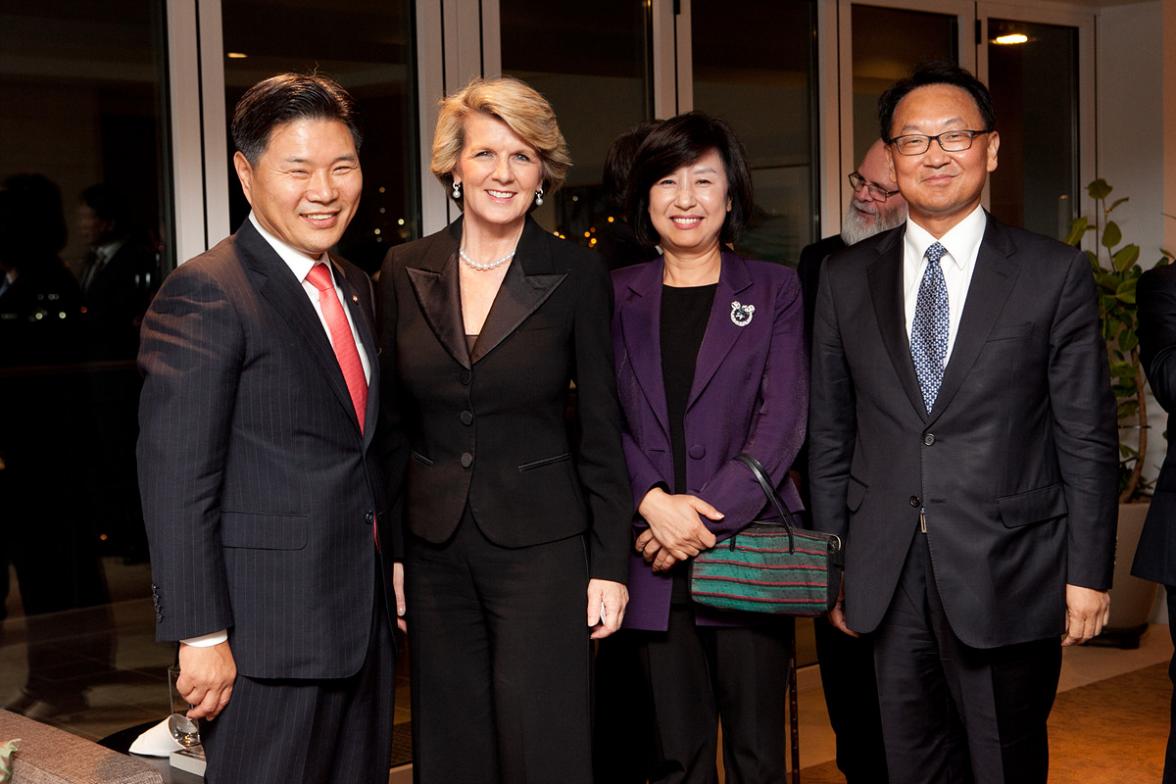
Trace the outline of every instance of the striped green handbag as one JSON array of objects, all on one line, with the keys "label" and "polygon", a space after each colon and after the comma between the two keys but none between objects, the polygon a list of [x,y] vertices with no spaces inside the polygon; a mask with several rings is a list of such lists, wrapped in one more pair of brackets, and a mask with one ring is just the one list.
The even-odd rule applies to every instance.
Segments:
[{"label": "striped green handbag", "polygon": [[835,604],[840,588],[842,560],[842,542],[836,535],[802,529],[796,522],[795,517],[779,499],[761,464],[747,453],[736,457],[751,469],[768,500],[781,516],[781,522],[755,521],[728,539],[699,554],[692,561],[690,586],[693,602],[717,609],[792,616],[817,616],[828,612]]}]

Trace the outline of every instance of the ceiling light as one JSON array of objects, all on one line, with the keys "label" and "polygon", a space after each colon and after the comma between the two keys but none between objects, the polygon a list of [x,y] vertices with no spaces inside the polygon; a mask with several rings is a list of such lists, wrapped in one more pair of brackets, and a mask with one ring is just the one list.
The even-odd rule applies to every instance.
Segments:
[{"label": "ceiling light", "polygon": [[999,45],[1018,45],[1027,43],[1029,39],[1027,35],[1023,33],[1012,33],[998,36],[992,39],[992,43]]}]

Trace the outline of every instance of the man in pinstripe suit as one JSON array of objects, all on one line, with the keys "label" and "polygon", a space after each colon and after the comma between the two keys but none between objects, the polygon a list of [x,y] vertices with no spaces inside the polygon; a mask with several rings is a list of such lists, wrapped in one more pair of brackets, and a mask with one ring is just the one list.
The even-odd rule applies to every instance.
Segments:
[{"label": "man in pinstripe suit", "polygon": [[327,252],[339,239],[357,208],[362,182],[352,100],[338,84],[322,77],[285,74],[262,81],[244,94],[233,115],[234,163],[252,212],[236,233],[169,275],[144,321],[139,362],[146,379],[140,407],[139,477],[151,549],[158,640],[180,640],[178,690],[194,706],[189,715],[201,718],[210,782],[386,782],[390,755],[393,686],[392,589],[398,535],[378,529],[388,497],[373,444],[379,392],[370,282],[362,271]]}]

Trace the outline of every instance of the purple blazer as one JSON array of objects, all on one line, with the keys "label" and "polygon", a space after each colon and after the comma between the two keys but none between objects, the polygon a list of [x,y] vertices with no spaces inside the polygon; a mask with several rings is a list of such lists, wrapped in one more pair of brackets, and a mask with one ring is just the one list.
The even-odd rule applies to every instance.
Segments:
[{"label": "purple blazer", "polygon": [[[803,509],[800,498],[787,472],[804,440],[808,405],[808,364],[804,345],[803,302],[796,272],[775,263],[747,260],[725,251],[713,307],[699,352],[684,423],[687,451],[687,486],[690,493],[706,500],[725,515],[724,520],[706,523],[719,539],[729,537],[765,512],[766,501],[750,470],[733,459],[743,451],[754,455],[777,482],[782,499],[792,511]],[[613,333],[618,393],[625,420],[623,443],[636,508],[647,492],[657,484],[673,485],[673,465],[660,350],[660,313],[664,261],[660,259],[613,271],[615,302]],[[665,630],[668,624],[672,579],[655,573],[635,552],[630,558],[628,591],[631,595],[623,626],[636,629]],[[738,624],[749,619],[700,610],[696,616],[701,624]],[[638,532],[648,527],[634,510],[633,527]]]}]

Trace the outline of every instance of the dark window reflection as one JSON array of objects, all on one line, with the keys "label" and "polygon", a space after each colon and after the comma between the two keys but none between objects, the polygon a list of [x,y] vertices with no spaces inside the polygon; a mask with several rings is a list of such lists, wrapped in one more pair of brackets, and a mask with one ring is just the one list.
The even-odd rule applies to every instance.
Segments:
[{"label": "dark window reflection", "polygon": [[556,14],[546,0],[500,0],[502,66],[503,73],[526,81],[552,102],[574,163],[563,189],[533,213],[541,224],[584,246],[596,248],[602,233],[609,231],[609,217],[615,221],[620,217],[601,185],[605,153],[614,138],[652,116],[651,62],[650,58],[651,34],[648,5],[640,0],[602,0],[590,3],[565,3]]},{"label": "dark window reflection", "polygon": [[[149,0],[46,0],[28,4],[6,3],[0,14],[0,295],[0,599],[1,705],[97,737],[159,713],[129,703],[164,705],[163,671],[172,653],[152,644],[149,567],[137,489],[134,451],[139,380],[134,364],[140,319],[164,272],[173,267],[170,161],[166,150],[164,22],[160,3]],[[131,682],[142,690],[133,694],[118,691]]]},{"label": "dark window reflection", "polygon": [[776,0],[742,0],[738,13],[732,13],[730,4],[719,0],[695,0],[691,6],[694,95],[694,107],[728,120],[746,148],[755,190],[755,213],[738,246],[739,251],[756,258],[796,263],[801,249],[818,236],[819,218],[817,207],[819,195],[816,96],[816,7],[814,2],[780,2]]},{"label": "dark window reflection", "polygon": [[[357,99],[364,142],[360,155],[365,180],[360,207],[338,247],[342,255],[370,272],[377,270],[389,246],[422,236],[420,226],[416,82],[412,6],[408,0],[366,0],[339,4],[330,0],[222,0],[227,117],[244,91],[259,80],[284,71],[309,72],[316,70],[339,81]],[[250,211],[229,161],[230,218],[234,231]]]},{"label": "dark window reflection", "polygon": [[991,19],[989,23],[989,87],[992,92],[1001,135],[1000,166],[990,179],[992,213],[1010,225],[1021,226],[1046,235],[1064,238],[1068,232],[1072,205],[1078,202],[1078,135],[1077,28]]}]

